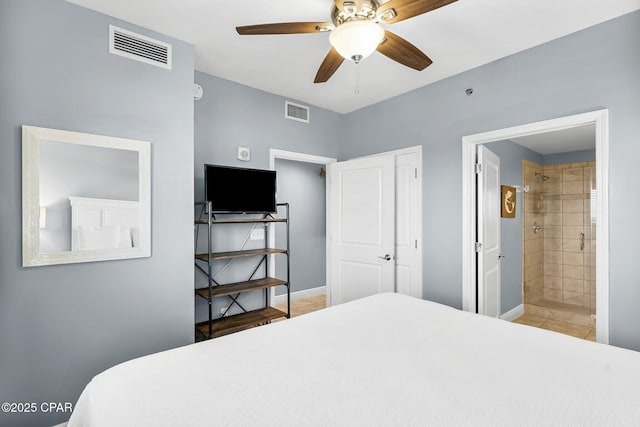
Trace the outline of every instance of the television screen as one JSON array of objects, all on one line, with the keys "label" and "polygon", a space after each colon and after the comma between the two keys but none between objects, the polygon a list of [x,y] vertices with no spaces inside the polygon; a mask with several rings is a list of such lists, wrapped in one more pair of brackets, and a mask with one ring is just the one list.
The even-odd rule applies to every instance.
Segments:
[{"label": "television screen", "polygon": [[205,165],[205,200],[212,202],[212,212],[259,213],[276,213],[276,171],[209,165]]}]

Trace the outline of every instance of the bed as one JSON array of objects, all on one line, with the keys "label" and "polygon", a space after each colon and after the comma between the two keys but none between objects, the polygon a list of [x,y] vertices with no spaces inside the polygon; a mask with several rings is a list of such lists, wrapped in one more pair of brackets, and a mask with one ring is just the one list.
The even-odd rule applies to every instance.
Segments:
[{"label": "bed", "polygon": [[398,294],[379,294],[280,322],[128,361],[109,369],[93,378],[82,392],[69,422],[68,427],[135,426],[523,426],[640,426],[640,353],[586,341],[544,330],[464,312],[446,306]]},{"label": "bed", "polygon": [[115,249],[140,247],[139,237],[140,223],[140,203],[136,201],[131,201],[70,196],[69,199],[71,207],[71,251],[106,249]]}]

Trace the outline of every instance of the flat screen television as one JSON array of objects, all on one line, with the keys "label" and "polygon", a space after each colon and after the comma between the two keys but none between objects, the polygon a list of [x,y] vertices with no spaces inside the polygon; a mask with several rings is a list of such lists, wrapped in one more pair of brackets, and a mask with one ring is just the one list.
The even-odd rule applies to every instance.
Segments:
[{"label": "flat screen television", "polygon": [[205,200],[211,202],[213,212],[228,213],[276,213],[276,172],[271,170],[264,170],[233,167],[205,164],[204,180],[205,184]]}]

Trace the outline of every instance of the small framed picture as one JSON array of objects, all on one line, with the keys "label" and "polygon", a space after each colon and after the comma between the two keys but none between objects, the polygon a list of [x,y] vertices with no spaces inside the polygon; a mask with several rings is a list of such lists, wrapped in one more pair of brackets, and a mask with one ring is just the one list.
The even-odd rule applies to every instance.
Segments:
[{"label": "small framed picture", "polygon": [[516,188],[511,186],[501,185],[501,217],[506,218],[516,218]]}]

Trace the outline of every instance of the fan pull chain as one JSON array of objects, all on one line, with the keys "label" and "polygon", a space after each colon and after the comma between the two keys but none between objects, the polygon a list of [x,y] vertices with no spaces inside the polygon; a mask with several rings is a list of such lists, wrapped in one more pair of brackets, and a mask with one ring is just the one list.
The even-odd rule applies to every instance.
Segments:
[{"label": "fan pull chain", "polygon": [[355,63],[355,81],[354,94],[357,95],[360,93],[359,82],[359,75],[360,73],[359,68],[359,63]]}]

